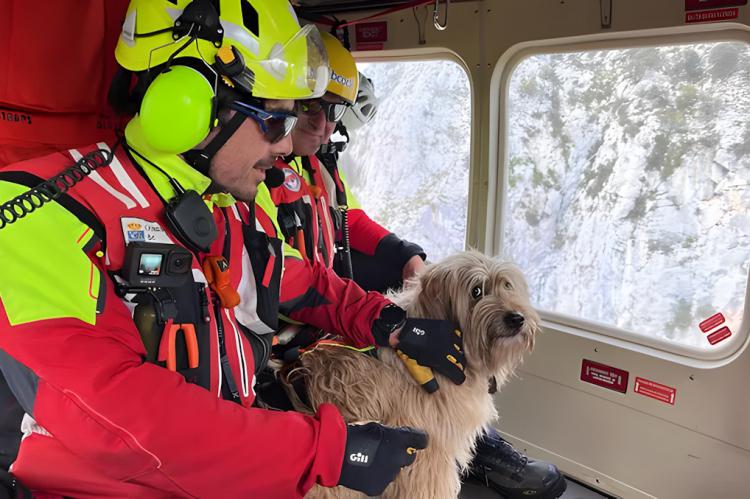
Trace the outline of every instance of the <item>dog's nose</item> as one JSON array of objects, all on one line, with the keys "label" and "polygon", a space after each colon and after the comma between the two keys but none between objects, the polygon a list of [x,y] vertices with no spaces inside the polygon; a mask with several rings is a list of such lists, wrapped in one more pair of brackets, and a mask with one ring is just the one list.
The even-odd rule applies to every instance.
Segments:
[{"label": "dog's nose", "polygon": [[517,312],[508,312],[504,317],[504,321],[507,326],[511,328],[517,329],[521,327],[524,323],[525,319],[523,315]]}]

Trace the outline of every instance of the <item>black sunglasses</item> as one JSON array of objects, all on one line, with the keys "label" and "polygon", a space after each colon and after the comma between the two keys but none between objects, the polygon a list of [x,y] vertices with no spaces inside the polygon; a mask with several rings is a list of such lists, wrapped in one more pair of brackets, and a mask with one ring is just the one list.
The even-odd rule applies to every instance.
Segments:
[{"label": "black sunglasses", "polygon": [[290,134],[298,119],[296,113],[289,111],[268,111],[261,108],[244,102],[234,101],[230,107],[236,111],[256,121],[261,129],[266,139],[271,143],[276,143]]},{"label": "black sunglasses", "polygon": [[308,115],[313,115],[323,111],[328,122],[337,122],[342,118],[347,107],[347,104],[343,103],[334,103],[328,102],[322,99],[300,100],[298,104],[299,111]]}]

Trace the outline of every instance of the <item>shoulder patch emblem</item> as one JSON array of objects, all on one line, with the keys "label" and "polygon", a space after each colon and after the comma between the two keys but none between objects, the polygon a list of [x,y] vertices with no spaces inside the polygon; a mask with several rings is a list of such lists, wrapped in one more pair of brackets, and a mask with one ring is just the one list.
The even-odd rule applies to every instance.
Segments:
[{"label": "shoulder patch emblem", "polygon": [[289,168],[283,168],[283,171],[285,178],[283,185],[289,190],[294,192],[298,192],[301,187],[301,180],[298,174]]}]

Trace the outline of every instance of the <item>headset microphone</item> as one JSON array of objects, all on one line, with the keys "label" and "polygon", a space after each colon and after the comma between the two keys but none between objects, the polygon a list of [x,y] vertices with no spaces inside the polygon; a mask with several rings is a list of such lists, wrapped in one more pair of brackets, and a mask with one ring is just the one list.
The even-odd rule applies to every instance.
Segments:
[{"label": "headset microphone", "polygon": [[273,188],[281,186],[285,180],[285,176],[282,170],[275,167],[266,170],[266,174],[265,183],[269,188]]}]

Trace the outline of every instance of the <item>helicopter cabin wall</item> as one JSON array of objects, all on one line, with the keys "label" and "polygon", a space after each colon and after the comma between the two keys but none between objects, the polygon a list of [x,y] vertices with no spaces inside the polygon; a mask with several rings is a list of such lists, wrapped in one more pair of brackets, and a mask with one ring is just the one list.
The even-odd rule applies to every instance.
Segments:
[{"label": "helicopter cabin wall", "polygon": [[[641,328],[621,326],[616,317],[611,325],[540,307],[545,327],[531,356],[495,399],[501,416],[497,426],[516,446],[532,456],[552,461],[571,477],[613,495],[628,498],[750,498],[746,475],[750,465],[750,399],[746,381],[750,368],[747,286],[748,240],[744,238],[744,262],[734,267],[735,310],[730,339],[716,345],[707,343],[710,312],[698,317],[687,327],[692,343],[679,344],[663,336],[658,322]],[[472,100],[470,177],[466,244],[489,253],[506,255],[510,220],[506,213],[514,194],[509,163],[510,134],[515,123],[509,118],[510,80],[523,61],[540,54],[592,53],[604,57],[610,51],[647,47],[682,47],[694,44],[740,43],[745,51],[750,41],[750,7],[743,0],[604,0],[487,0],[449,3],[447,27],[443,32],[432,27],[432,4],[427,8],[422,37],[416,19],[420,11],[402,10],[379,19],[387,22],[387,41],[360,51],[354,41],[355,56],[361,61],[403,61],[445,58],[458,62],[469,75]],[[653,284],[634,292],[658,306],[666,291]],[[364,17],[370,11],[338,15],[348,20]],[[733,175],[748,177],[735,167]],[[722,331],[719,323],[712,332]]]}]

